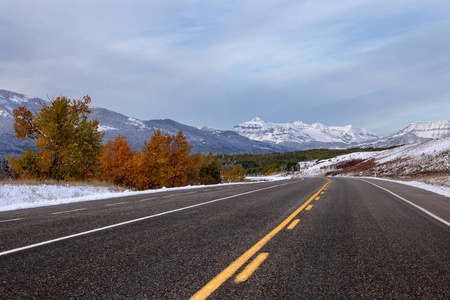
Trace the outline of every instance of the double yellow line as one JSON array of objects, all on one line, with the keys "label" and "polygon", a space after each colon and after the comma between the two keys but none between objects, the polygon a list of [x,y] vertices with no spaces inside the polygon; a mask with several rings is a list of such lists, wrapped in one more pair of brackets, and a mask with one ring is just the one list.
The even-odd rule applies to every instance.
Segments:
[{"label": "double yellow line", "polygon": [[278,233],[283,229],[316,197],[332,182],[328,178],[328,182],[301,206],[279,225],[269,233],[236,260],[232,263],[220,273],[201,289],[195,294],[189,300],[196,300],[205,299],[208,297],[227,280],[252,257],[268,242]]}]

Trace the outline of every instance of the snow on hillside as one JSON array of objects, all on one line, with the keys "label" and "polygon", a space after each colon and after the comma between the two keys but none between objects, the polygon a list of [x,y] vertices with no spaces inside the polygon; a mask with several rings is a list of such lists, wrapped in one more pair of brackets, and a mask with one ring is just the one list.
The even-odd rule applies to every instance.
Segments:
[{"label": "snow on hillside", "polygon": [[442,185],[450,186],[450,137],[446,137],[417,144],[409,145],[378,152],[363,152],[347,154],[330,159],[307,164],[302,163],[301,168],[302,175],[313,176],[330,174],[337,175],[369,176],[397,178],[418,178],[433,177],[430,182],[434,181]]},{"label": "snow on hillside", "polygon": [[102,132],[104,131],[117,130],[119,129],[109,126],[103,125],[99,125],[98,127],[98,131]]}]

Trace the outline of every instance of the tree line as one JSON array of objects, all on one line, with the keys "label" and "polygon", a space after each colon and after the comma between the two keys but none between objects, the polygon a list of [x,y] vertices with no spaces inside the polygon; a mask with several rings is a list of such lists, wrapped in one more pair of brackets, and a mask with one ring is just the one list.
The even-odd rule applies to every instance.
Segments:
[{"label": "tree line", "polygon": [[261,175],[267,175],[276,172],[291,172],[300,171],[299,162],[328,159],[338,156],[355,152],[378,151],[395,148],[394,147],[382,148],[360,148],[338,149],[314,149],[290,152],[266,154],[225,154],[215,155],[221,165],[231,165],[240,166],[244,175],[252,175],[256,176]]},{"label": "tree line", "polygon": [[99,124],[97,120],[89,120],[87,116],[93,112],[89,105],[92,99],[87,95],[81,100],[72,100],[65,97],[59,97],[47,104],[43,104],[41,109],[34,114],[24,107],[20,107],[13,111],[15,121],[14,128],[16,136],[19,140],[30,139],[35,140],[36,152],[28,149],[19,157],[8,156],[8,170],[14,178],[25,179],[51,179],[59,181],[83,181],[97,179],[139,190],[167,187],[174,187],[197,184],[215,184],[222,182],[222,171],[217,159],[211,155],[203,156],[199,153],[190,155],[191,148],[181,130],[176,135],[162,134],[160,130],[156,131],[140,150],[133,149],[125,137],[120,135],[102,145],[104,134],[98,131]]}]

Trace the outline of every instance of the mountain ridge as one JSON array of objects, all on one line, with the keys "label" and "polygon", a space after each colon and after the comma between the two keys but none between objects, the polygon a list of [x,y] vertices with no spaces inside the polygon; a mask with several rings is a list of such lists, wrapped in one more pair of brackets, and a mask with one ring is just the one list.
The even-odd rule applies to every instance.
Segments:
[{"label": "mountain ridge", "polygon": [[[136,150],[140,149],[144,144],[145,140],[149,141],[154,132],[160,128],[163,134],[169,134],[173,135],[182,130],[190,145],[193,146],[192,153],[200,152],[205,154],[210,152],[215,154],[220,153],[228,154],[241,153],[265,153],[284,152],[283,148],[268,143],[253,141],[231,131],[216,131],[206,132],[192,126],[185,125],[169,119],[144,121],[131,117],[103,108],[97,107],[93,107],[93,112],[88,119],[97,119],[99,122],[99,130],[105,132],[104,144],[107,140],[112,140],[118,135],[124,135]],[[14,123],[13,110],[20,106],[24,106],[32,112],[33,114],[41,108],[43,103],[47,103],[50,101],[4,90],[0,90],[0,155],[7,153],[10,155],[19,155],[27,149],[25,148],[36,149],[32,140],[19,141],[15,136],[13,125]]]},{"label": "mountain ridge", "polygon": [[[309,125],[301,121],[290,123],[275,123],[267,122],[258,117],[235,126],[230,130],[220,130],[207,126],[195,127],[179,123],[171,119],[149,120],[142,120],[124,115],[101,107],[93,107],[93,112],[89,118],[99,120],[99,130],[105,133],[104,142],[114,139],[119,134],[125,136],[135,149],[139,149],[144,145],[144,141],[149,140],[154,132],[159,128],[164,133],[173,135],[182,130],[188,141],[193,147],[192,152],[233,154],[244,153],[266,153],[285,152],[319,148],[379,147],[386,147],[420,142],[439,137],[450,136],[450,121],[422,122],[416,122],[411,124],[394,134],[387,137],[380,137],[368,130],[355,128],[351,125],[343,126],[327,126],[321,123],[315,123]],[[33,113],[39,110],[43,104],[51,101],[0,89],[0,155],[8,154],[19,155],[27,148],[35,149],[32,140],[19,141],[15,138],[13,110],[21,106],[25,106]]]}]

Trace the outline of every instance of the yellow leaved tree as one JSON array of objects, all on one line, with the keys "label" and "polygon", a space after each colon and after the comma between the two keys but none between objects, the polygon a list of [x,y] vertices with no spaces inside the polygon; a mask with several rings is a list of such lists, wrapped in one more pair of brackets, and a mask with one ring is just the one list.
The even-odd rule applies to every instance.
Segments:
[{"label": "yellow leaved tree", "polygon": [[91,99],[88,95],[81,100],[72,100],[65,97],[59,97],[47,104],[43,104],[41,109],[33,115],[27,108],[21,106],[13,111],[15,120],[14,127],[17,139],[34,139],[37,150],[36,153],[28,149],[22,156],[17,158],[9,157],[9,161],[14,173],[19,177],[42,179],[69,180],[85,180],[95,177],[99,163],[98,159],[102,146],[101,142],[104,134],[98,131],[98,120],[91,121],[86,118],[93,112],[89,106]]}]

